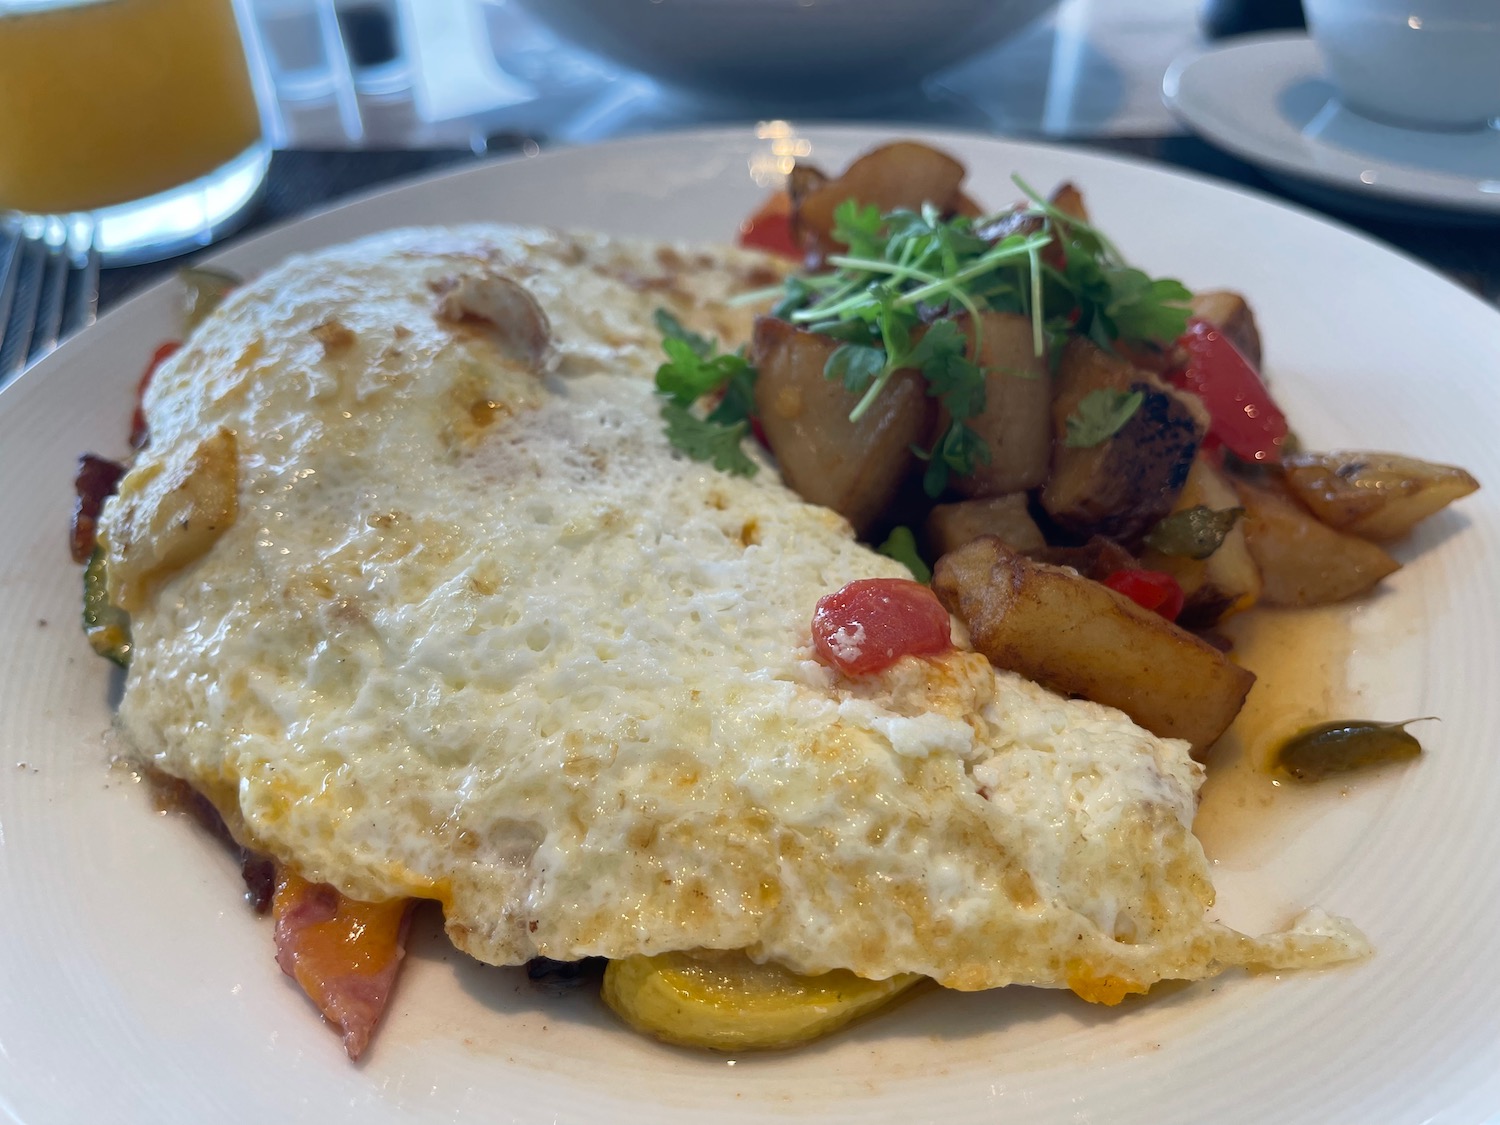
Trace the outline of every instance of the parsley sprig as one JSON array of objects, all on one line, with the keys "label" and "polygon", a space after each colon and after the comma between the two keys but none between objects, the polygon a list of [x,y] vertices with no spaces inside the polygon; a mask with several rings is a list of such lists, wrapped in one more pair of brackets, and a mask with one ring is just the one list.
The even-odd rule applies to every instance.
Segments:
[{"label": "parsley sprig", "polygon": [[[719,353],[716,341],[691,331],[667,310],[658,308],[653,317],[662,337],[662,347],[668,358],[656,371],[655,386],[665,399],[660,409],[669,442],[695,460],[711,462],[716,468],[735,475],[754,476],[759,466],[742,450],[741,441],[751,430],[755,373],[740,350],[734,353]],[[692,408],[701,398],[718,396],[718,401],[702,417]]]}]

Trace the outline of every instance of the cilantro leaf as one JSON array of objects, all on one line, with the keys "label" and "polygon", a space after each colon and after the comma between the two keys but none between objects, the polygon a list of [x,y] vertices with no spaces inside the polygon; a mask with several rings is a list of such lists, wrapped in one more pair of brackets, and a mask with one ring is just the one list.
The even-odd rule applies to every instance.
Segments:
[{"label": "cilantro leaf", "polygon": [[861,207],[855,199],[849,198],[840,203],[835,209],[832,236],[834,240],[847,246],[850,255],[877,257],[884,255],[887,240],[885,232],[886,221],[877,207],[872,204]]},{"label": "cilantro leaf", "polygon": [[1105,311],[1112,322],[1117,337],[1163,343],[1174,341],[1185,332],[1190,313],[1191,292],[1178,281],[1170,279],[1153,279],[1141,271],[1127,267],[1105,270],[1112,296]]},{"label": "cilantro leaf", "polygon": [[955,419],[940,437],[931,450],[913,449],[914,453],[928,464],[923,477],[924,492],[930,497],[941,496],[953,472],[961,475],[971,472],[977,465],[989,463],[991,456],[987,446],[978,434],[962,422]]},{"label": "cilantro leaf", "polygon": [[679,341],[690,349],[698,358],[709,358],[716,349],[716,341],[687,329],[678,318],[665,308],[659,307],[654,311],[653,318],[654,322],[663,339],[664,345],[667,340]]},{"label": "cilantro leaf", "polygon": [[729,425],[698,417],[687,406],[668,400],[661,405],[661,415],[666,424],[666,434],[671,444],[694,460],[710,462],[718,469],[735,475],[754,476],[759,466],[741,449],[741,441],[750,431],[749,421],[742,421]]},{"label": "cilantro leaf", "polygon": [[1097,446],[1118,432],[1140,408],[1145,398],[1144,392],[1137,390],[1126,392],[1101,387],[1086,394],[1066,420],[1065,445],[1072,448],[1087,448]]},{"label": "cilantro leaf", "polygon": [[884,349],[876,346],[856,343],[843,343],[831,353],[823,368],[826,379],[841,381],[851,393],[862,393],[885,368],[887,356]]},{"label": "cilantro leaf", "polygon": [[885,541],[876,548],[879,553],[904,564],[911,572],[916,580],[923,583],[930,583],[932,575],[931,571],[918,551],[914,535],[909,526],[898,525],[891,532]]},{"label": "cilantro leaf", "polygon": [[[750,431],[750,420],[754,413],[754,385],[756,374],[741,352],[717,355],[717,342],[689,331],[666,309],[657,309],[654,318],[663,335],[662,346],[668,360],[657,369],[655,386],[665,399],[661,409],[669,442],[694,460],[710,461],[720,470],[750,477],[758,466],[742,451],[740,443]],[[693,412],[692,406],[705,396],[719,396],[704,418]]]}]

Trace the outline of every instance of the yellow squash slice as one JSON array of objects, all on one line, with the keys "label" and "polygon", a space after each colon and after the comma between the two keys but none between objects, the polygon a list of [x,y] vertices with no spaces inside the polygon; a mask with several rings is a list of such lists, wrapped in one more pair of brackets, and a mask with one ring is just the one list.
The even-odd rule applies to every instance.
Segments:
[{"label": "yellow squash slice", "polygon": [[816,976],[802,976],[776,964],[756,965],[740,952],[671,953],[611,961],[605,975],[602,995],[611,1008],[635,1029],[677,1045],[727,1050],[760,1049],[790,1047],[817,1039],[880,1007],[924,978],[907,973],[881,981],[865,979],[843,969]]}]

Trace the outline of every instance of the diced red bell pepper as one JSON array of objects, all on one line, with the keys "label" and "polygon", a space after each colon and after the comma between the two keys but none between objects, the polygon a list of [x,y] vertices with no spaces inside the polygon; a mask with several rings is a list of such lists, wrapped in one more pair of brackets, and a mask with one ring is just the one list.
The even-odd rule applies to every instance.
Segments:
[{"label": "diced red bell pepper", "polygon": [[1104,585],[1129,598],[1142,607],[1155,612],[1174,622],[1184,607],[1184,594],[1177,580],[1171,575],[1164,572],[1142,569],[1127,569],[1114,572],[1103,580]]},{"label": "diced red bell pepper", "polygon": [[1188,357],[1186,366],[1168,373],[1167,378],[1172,384],[1199,396],[1212,419],[1206,450],[1220,443],[1242,460],[1258,463],[1278,462],[1289,431],[1287,421],[1253,366],[1218,328],[1206,321],[1194,318],[1176,344]]}]

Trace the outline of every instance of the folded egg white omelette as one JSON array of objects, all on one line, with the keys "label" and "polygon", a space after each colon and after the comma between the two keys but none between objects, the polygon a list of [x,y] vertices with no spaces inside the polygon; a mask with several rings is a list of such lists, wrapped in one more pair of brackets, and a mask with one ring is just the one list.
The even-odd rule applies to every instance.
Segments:
[{"label": "folded egg white omelette", "polygon": [[1158,739],[1108,707],[1061,699],[968,651],[904,660],[882,675],[846,680],[814,658],[809,629],[816,600],[857,578],[906,575],[902,566],[857,544],[842,518],[797,499],[768,467],[748,480],[684,458],[666,443],[650,379],[661,357],[651,312],[664,305],[698,329],[737,343],[749,325],[723,298],[776,278],[761,257],[495,226],[395,232],[293,260],[234,293],[155,376],[145,403],[152,438],[102,517],[112,599],[133,614],[134,650],[118,722],[139,758],[209,795],[242,841],[358,899],[437,898],[454,944],[487,963],[732,948],[810,974],[841,967],[874,979],[912,971],[965,991],[1019,983],[1062,986],[1105,1000],[1164,978],[1198,979],[1234,965],[1310,966],[1364,953],[1357,931],[1320,913],[1270,937],[1251,938],[1205,920],[1214,892],[1192,822],[1201,772],[1182,742]]}]

